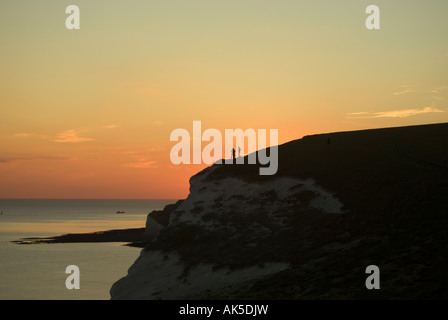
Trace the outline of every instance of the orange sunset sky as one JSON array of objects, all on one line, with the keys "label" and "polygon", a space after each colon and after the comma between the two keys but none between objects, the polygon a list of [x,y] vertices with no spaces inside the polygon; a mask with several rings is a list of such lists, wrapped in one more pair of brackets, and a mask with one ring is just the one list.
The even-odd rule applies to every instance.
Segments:
[{"label": "orange sunset sky", "polygon": [[[192,131],[192,120],[200,120],[204,128],[279,129],[279,144],[310,134],[395,126],[448,122],[448,18],[448,2],[444,0],[414,1],[399,0],[391,1],[312,0],[302,1],[229,0],[125,1],[112,0],[30,1],[17,0],[0,2],[0,26],[1,40],[0,65],[0,198],[185,198],[188,193],[188,179],[206,165],[173,165],[170,161],[170,133],[178,127]],[[381,9],[381,30],[367,30],[365,8],[374,3]],[[79,5],[81,30],[67,30],[65,8],[71,4]]]}]

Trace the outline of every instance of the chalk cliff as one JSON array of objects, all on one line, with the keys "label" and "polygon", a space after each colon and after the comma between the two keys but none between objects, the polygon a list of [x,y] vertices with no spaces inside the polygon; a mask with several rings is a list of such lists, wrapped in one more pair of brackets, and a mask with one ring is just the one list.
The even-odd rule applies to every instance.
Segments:
[{"label": "chalk cliff", "polygon": [[[146,230],[156,237],[162,247],[144,250],[126,277],[114,285],[112,292],[113,298],[160,298],[165,299],[206,298],[220,292],[231,291],[268,275],[274,274],[289,268],[289,263],[278,257],[274,258],[258,246],[264,241],[288,227],[295,212],[300,210],[319,213],[342,213],[342,204],[327,191],[317,186],[312,179],[304,180],[292,178],[280,178],[267,182],[250,182],[234,177],[207,181],[208,176],[218,167],[214,165],[190,179],[190,194],[186,200],[169,206],[162,211],[156,211],[148,215]],[[169,218],[169,225],[163,226],[162,221]],[[248,254],[244,257],[237,257],[236,254]]]},{"label": "chalk cliff", "polygon": [[[145,231],[153,236],[126,275],[111,287],[111,299],[219,299],[388,298],[447,297],[446,275],[448,242],[446,235],[447,217],[446,210],[448,189],[447,124],[335,133],[311,136],[279,146],[279,170],[276,176],[259,176],[257,165],[212,165],[190,178],[190,194],[186,199],[149,214]],[[383,276],[380,290],[367,290],[365,286],[365,268],[371,264],[380,266]]]}]

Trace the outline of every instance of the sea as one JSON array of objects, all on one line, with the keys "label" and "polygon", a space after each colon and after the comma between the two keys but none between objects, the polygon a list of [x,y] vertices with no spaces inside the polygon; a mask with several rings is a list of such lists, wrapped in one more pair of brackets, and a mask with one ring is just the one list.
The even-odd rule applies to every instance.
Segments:
[{"label": "sea", "polygon": [[[162,209],[166,205],[178,200],[147,200],[59,199],[0,199],[0,300],[110,300],[110,289],[113,283],[126,275],[129,268],[140,254],[140,248],[126,246],[122,243],[65,243],[43,244],[19,244],[12,242],[23,238],[55,236],[70,233],[79,233],[144,227],[148,212]],[[67,289],[66,282],[71,273],[66,273],[66,267],[74,265],[79,268],[80,289]]]}]

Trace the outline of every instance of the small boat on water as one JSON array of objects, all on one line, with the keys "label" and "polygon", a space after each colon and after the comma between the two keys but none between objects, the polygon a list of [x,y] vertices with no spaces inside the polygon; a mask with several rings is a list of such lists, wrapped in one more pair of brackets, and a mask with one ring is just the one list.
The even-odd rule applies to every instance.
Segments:
[{"label": "small boat on water", "polygon": [[126,212],[124,211],[118,211],[115,213],[119,214],[123,214]]}]

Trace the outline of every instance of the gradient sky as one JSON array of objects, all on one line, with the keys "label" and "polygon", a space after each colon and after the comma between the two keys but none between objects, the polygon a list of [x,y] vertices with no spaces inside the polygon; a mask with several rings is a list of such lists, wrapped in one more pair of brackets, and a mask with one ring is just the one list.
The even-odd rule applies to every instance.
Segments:
[{"label": "gradient sky", "polygon": [[[188,179],[205,165],[172,165],[168,154],[175,143],[169,141],[171,131],[177,128],[192,130],[192,120],[201,120],[203,128],[279,129],[279,144],[310,134],[405,125],[448,122],[448,18],[448,2],[444,0],[412,1],[310,0],[304,1],[224,0],[220,1],[202,0],[152,1],[148,0],[38,1],[8,0],[0,3],[0,198],[184,198],[188,193]],[[365,27],[365,8],[374,3],[381,8],[381,30],[368,31]],[[78,5],[81,11],[81,30],[67,30],[65,8],[71,4]]]}]

